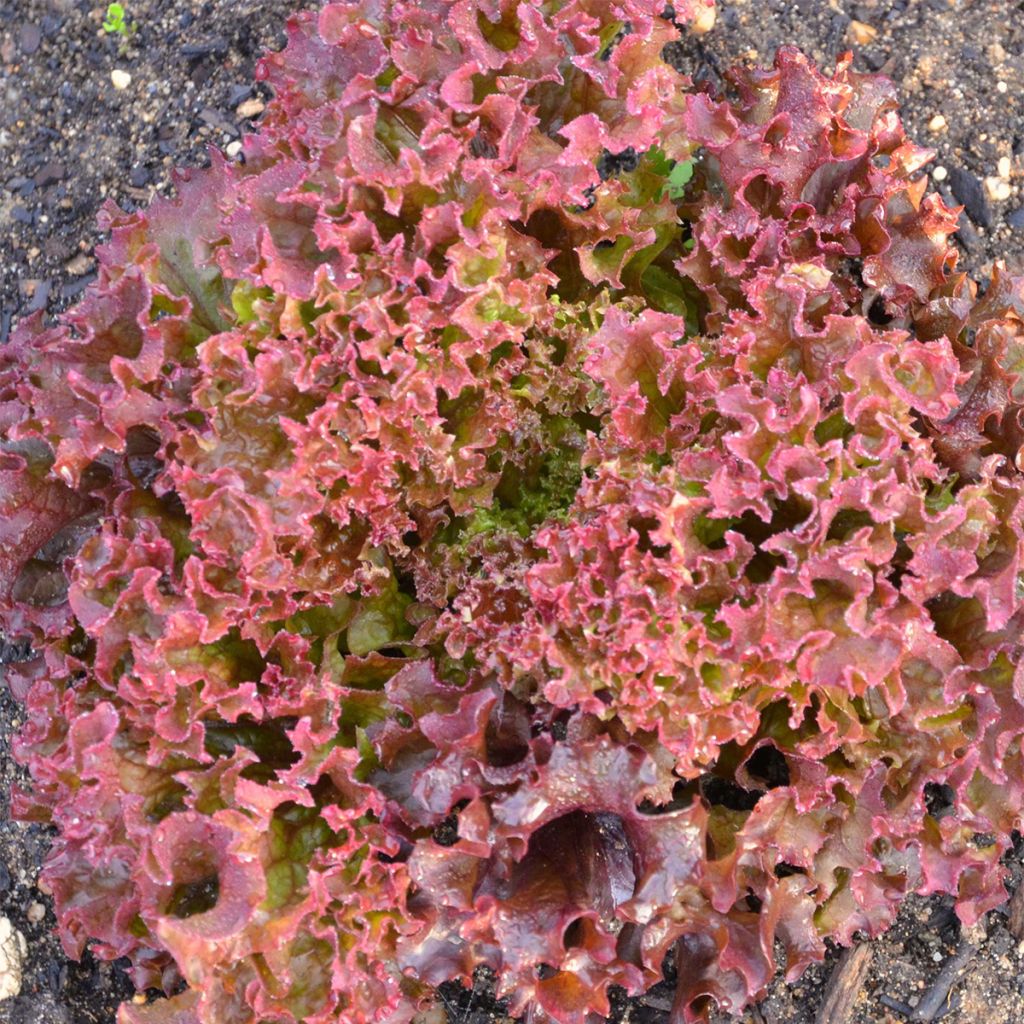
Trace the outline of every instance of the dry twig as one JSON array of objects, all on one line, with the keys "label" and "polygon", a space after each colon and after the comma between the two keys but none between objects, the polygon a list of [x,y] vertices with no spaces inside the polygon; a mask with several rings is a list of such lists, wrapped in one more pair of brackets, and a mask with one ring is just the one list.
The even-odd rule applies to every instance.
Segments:
[{"label": "dry twig", "polygon": [[947,959],[934,979],[924,992],[910,1019],[914,1024],[928,1024],[938,1018],[949,1000],[952,988],[957,982],[962,972],[977,951],[976,945],[963,938],[959,944],[955,952]]},{"label": "dry twig", "polygon": [[851,1017],[853,1008],[867,975],[872,960],[872,950],[869,944],[865,943],[847,949],[842,955],[826,986],[825,997],[815,1018],[815,1024],[845,1024]]},{"label": "dry twig", "polygon": [[1024,940],[1024,878],[1022,880],[1008,902],[1008,929],[1015,939],[1019,941]]}]

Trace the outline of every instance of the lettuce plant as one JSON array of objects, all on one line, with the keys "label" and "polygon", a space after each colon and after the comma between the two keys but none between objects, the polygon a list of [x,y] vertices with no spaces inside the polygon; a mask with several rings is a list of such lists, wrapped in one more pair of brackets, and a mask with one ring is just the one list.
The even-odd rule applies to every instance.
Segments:
[{"label": "lettuce plant", "polygon": [[701,1021],[713,1004],[734,1011],[763,994],[781,956],[792,979],[835,942],[884,930],[906,893],[950,893],[968,923],[1006,898],[999,863],[1024,808],[1022,631],[1024,282],[998,270],[984,293],[955,269],[955,217],[916,174],[929,156],[903,136],[890,83],[840,65],[827,78],[790,50],[769,70],[735,72],[728,100],[695,90],[662,56],[704,0],[662,11],[660,0],[354,0],[291,19],[288,46],[260,67],[276,96],[239,162],[180,176],[177,198],[130,215],[108,206],[98,285],[54,327],[29,317],[0,356],[0,627],[35,653],[8,673],[28,717],[17,748],[35,780],[16,812],[58,830],[45,871],[67,953],[130,958],[137,987],[167,995],[121,1008],[121,1024],[403,1024],[429,1002],[436,985],[490,967],[513,1013],[573,1024],[607,1013],[612,985],[639,994],[676,963],[676,1021]]}]

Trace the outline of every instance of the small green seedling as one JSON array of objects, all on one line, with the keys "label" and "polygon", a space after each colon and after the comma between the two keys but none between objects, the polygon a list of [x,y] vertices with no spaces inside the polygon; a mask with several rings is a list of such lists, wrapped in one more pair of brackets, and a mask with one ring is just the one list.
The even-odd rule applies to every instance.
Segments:
[{"label": "small green seedling", "polygon": [[655,147],[651,152],[652,165],[656,173],[663,175],[667,178],[664,191],[672,201],[677,201],[683,197],[686,186],[693,176],[694,170],[694,164],[692,160],[680,162],[670,160],[660,148]]},{"label": "small green seedling", "polygon": [[694,172],[694,165],[692,161],[676,162],[668,176],[666,189],[671,200],[681,199],[685,191],[685,187],[692,177]]},{"label": "small green seedling", "polygon": [[118,3],[110,3],[108,6],[105,19],[103,23],[103,28],[107,33],[120,35],[122,39],[126,39],[129,33],[129,29],[125,21],[125,10],[122,4]]}]

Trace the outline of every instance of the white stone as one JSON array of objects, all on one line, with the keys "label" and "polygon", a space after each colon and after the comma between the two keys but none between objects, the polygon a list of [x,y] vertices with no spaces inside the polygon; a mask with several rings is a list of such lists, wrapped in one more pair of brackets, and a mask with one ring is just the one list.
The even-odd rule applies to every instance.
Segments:
[{"label": "white stone", "polygon": [[131,83],[132,79],[129,73],[121,69],[115,69],[111,71],[111,81],[115,89],[120,90],[126,89]]},{"label": "white stone", "polygon": [[934,168],[932,172],[932,177],[937,181],[944,181],[948,176],[948,171],[944,166],[940,165]]},{"label": "white stone", "polygon": [[715,7],[713,6],[701,6],[694,14],[693,18],[687,26],[687,29],[697,35],[703,35],[710,31],[715,25],[717,12]]},{"label": "white stone", "polygon": [[244,118],[252,118],[257,116],[263,111],[265,106],[262,100],[257,98],[251,98],[241,103],[236,109],[238,116]]},{"label": "white stone", "polygon": [[989,196],[993,201],[1000,202],[1008,199],[1012,191],[1010,183],[1002,179],[995,177],[985,177],[985,186]]},{"label": "white stone", "polygon": [[22,982],[22,965],[27,952],[27,947],[23,935],[14,928],[6,917],[0,917],[0,1000],[11,998],[20,994]]}]

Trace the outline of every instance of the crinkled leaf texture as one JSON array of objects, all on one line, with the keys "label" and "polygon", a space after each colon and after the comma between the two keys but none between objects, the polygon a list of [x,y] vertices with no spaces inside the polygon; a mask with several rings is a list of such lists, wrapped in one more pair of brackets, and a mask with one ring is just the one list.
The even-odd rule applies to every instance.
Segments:
[{"label": "crinkled leaf texture", "polygon": [[[983,296],[954,266],[955,215],[916,176],[929,155],[904,139],[889,82],[840,66],[827,78],[790,50],[769,70],[736,72],[734,102],[696,90],[661,58],[679,30],[651,0],[361,0],[292,18],[287,48],[260,65],[276,96],[244,159],[180,177],[177,198],[132,215],[108,207],[99,282],[55,327],[30,317],[0,355],[0,628],[35,652],[8,672],[28,718],[17,747],[35,779],[16,811],[58,829],[45,872],[68,953],[130,958],[137,985],[168,997],[122,1008],[121,1024],[403,1024],[446,982],[489,967],[514,1013],[578,1024],[607,1012],[611,985],[639,994],[676,962],[679,1024],[759,998],[782,951],[793,979],[833,941],[882,930],[907,893],[949,892],[969,922],[1005,898],[999,861],[1024,808],[1022,626],[1024,282],[998,270]],[[674,7],[683,27],[703,0]]]}]

